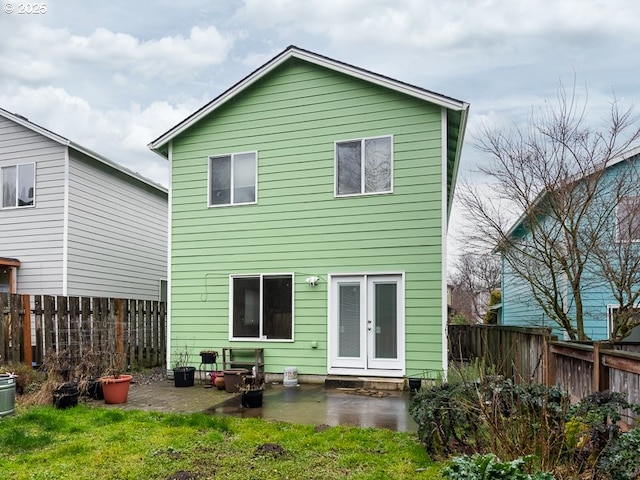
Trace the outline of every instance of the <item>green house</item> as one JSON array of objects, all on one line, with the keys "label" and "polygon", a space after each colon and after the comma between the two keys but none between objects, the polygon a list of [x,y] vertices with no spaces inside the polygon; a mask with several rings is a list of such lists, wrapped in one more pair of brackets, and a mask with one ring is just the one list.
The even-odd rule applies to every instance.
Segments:
[{"label": "green house", "polygon": [[322,379],[330,375],[401,378],[423,372],[439,373],[447,369],[446,338],[446,234],[469,104],[292,46],[149,144],[150,148],[170,161],[169,367],[178,349],[188,347],[194,367],[199,364],[199,350],[233,348],[263,349],[266,374],[283,374],[285,368],[295,367],[301,381]]}]

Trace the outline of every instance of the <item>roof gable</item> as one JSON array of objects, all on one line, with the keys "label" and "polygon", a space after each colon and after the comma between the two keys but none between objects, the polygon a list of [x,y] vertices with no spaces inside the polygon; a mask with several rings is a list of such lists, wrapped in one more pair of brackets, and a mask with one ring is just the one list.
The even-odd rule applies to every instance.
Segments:
[{"label": "roof gable", "polygon": [[[640,146],[638,146],[607,160],[601,170],[592,171],[591,173],[587,173],[575,177],[575,182],[579,182],[593,174],[602,171],[606,171],[617,165],[618,165],[625,161],[640,162]],[[527,224],[528,215],[525,210],[512,225],[506,233],[506,237],[510,238],[514,238],[525,233],[528,227]],[[536,197],[530,206],[535,207],[546,198],[549,192],[548,190],[542,190]]]},{"label": "roof gable", "polygon": [[194,113],[148,144],[148,148],[167,158],[169,142],[173,139],[211,113],[292,58],[295,58],[355,77],[420,99],[456,112],[460,112],[459,131],[463,131],[466,123],[466,113],[469,107],[467,103],[378,74],[293,46],[289,47]]}]

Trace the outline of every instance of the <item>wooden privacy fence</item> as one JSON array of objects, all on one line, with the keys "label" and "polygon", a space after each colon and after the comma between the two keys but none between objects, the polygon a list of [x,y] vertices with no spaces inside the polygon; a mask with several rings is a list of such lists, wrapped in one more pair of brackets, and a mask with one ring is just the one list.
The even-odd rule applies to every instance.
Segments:
[{"label": "wooden privacy fence", "polygon": [[0,363],[18,362],[42,364],[48,352],[65,352],[65,356],[73,363],[81,361],[88,351],[103,358],[111,358],[117,354],[124,359],[125,364],[132,368],[161,366],[165,363],[166,345],[166,304],[162,302],[142,300],[84,297],[12,295],[0,292]]},{"label": "wooden privacy fence", "polygon": [[562,385],[563,390],[567,391],[573,400],[578,400],[592,393],[608,390],[626,393],[629,402],[640,404],[640,344],[632,343],[596,342],[591,343],[577,342],[551,342],[550,346],[551,362],[555,363],[553,370],[555,375],[550,379],[552,384]]},{"label": "wooden privacy fence", "polygon": [[573,401],[578,401],[592,393],[608,390],[626,393],[629,402],[640,404],[640,343],[616,342],[572,342],[558,341],[556,337],[551,335],[549,329],[543,329],[493,325],[449,325],[449,355],[452,360],[479,358],[484,359],[486,364],[495,368],[496,372],[519,383],[531,381],[548,385],[558,385],[569,394]]},{"label": "wooden privacy fence", "polygon": [[464,361],[473,358],[479,358],[484,359],[485,363],[493,367],[496,373],[519,382],[534,382],[548,384],[550,375],[548,358],[549,354],[548,349],[551,338],[551,328],[527,328],[478,324],[476,325],[448,325],[448,333],[449,356],[453,361],[460,360]]}]

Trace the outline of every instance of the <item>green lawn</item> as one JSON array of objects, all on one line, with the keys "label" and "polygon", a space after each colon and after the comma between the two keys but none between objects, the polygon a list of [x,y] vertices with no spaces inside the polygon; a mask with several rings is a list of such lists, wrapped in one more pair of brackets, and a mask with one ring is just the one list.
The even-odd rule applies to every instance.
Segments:
[{"label": "green lawn", "polygon": [[440,479],[440,467],[430,460],[414,434],[367,428],[333,427],[317,432],[314,426],[198,414],[166,414],[80,406],[65,410],[43,407],[20,408],[15,415],[0,419],[0,478],[21,479],[209,479],[386,479]]}]

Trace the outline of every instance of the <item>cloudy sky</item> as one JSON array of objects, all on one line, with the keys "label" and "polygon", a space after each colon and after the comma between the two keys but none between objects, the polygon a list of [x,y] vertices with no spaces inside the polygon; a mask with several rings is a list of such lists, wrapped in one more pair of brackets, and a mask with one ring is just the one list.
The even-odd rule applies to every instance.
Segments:
[{"label": "cloudy sky", "polygon": [[[480,125],[524,122],[533,108],[554,97],[560,82],[571,85],[575,81],[588,96],[591,112],[605,111],[614,95],[626,105],[640,104],[640,2],[633,0],[167,0],[106,1],[60,0],[29,4],[4,0],[0,17],[0,107],[18,114],[167,186],[167,164],[148,150],[146,144],[293,43],[293,45],[471,103],[467,137],[472,140]],[[469,144],[464,148],[460,176],[467,177],[478,157]]]}]

